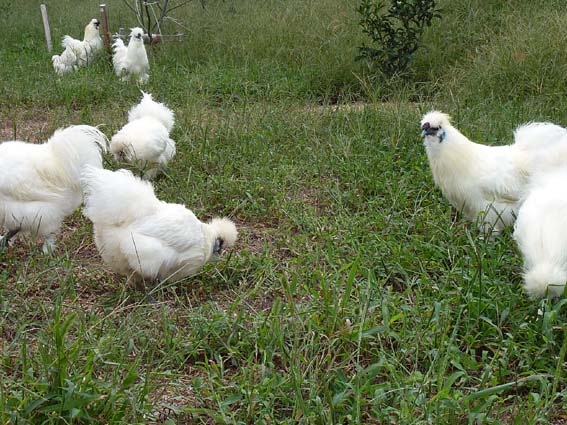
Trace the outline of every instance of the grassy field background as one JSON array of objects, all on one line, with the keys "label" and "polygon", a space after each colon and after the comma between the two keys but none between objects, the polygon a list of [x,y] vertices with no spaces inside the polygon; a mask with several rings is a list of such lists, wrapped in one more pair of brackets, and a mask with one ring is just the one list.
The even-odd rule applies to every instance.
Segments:
[{"label": "grassy field background", "polygon": [[[184,31],[185,42],[162,44],[148,50],[152,75],[145,89],[174,109],[178,120],[172,134],[179,150],[167,175],[154,183],[160,199],[187,204],[201,219],[227,214],[238,223],[241,238],[233,251],[189,280],[153,290],[158,303],[152,305],[102,265],[92,239],[91,227],[78,211],[66,221],[55,254],[43,257],[38,245],[21,243],[0,254],[0,419],[4,423],[565,423],[567,417],[565,301],[530,301],[521,290],[521,260],[508,230],[491,243],[478,238],[476,228],[457,215],[433,184],[419,133],[420,115],[434,107],[452,114],[456,126],[473,140],[494,144],[511,142],[513,129],[524,121],[543,120],[565,125],[567,13],[561,1],[441,0],[442,17],[427,31],[407,81],[378,81],[365,63],[353,61],[364,38],[357,23],[356,2],[341,0],[210,0],[175,11],[183,27],[171,25],[165,32]],[[38,0],[0,1],[0,133],[3,140],[45,141],[57,127],[81,123],[99,125],[109,137],[125,123],[127,111],[140,98],[138,87],[121,83],[106,60],[63,78],[55,76],[44,42]],[[47,0],[54,44],[66,33],[79,37],[86,22],[98,13],[98,1]],[[137,25],[121,1],[109,0],[111,29]]]}]

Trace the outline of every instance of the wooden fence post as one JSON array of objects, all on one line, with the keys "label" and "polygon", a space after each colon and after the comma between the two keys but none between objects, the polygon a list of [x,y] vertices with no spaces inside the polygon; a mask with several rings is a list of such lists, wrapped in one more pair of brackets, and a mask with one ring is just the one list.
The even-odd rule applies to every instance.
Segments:
[{"label": "wooden fence post", "polygon": [[52,52],[52,43],[49,25],[47,11],[46,5],[45,4],[41,4],[40,6],[42,17],[44,29],[48,52]]},{"label": "wooden fence post", "polygon": [[105,48],[109,53],[111,50],[111,37],[109,29],[107,9],[106,4],[100,4],[100,10],[102,31]]}]

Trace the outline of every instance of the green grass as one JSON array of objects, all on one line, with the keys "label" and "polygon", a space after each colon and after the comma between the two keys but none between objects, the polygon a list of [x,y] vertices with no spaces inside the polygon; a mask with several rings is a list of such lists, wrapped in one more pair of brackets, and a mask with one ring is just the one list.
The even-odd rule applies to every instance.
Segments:
[{"label": "green grass", "polygon": [[[225,214],[236,220],[241,236],[234,250],[190,279],[153,290],[158,303],[151,305],[102,264],[92,240],[90,224],[77,212],[66,221],[55,254],[45,257],[34,243],[19,243],[0,255],[0,419],[6,423],[559,423],[567,416],[565,377],[565,301],[531,301],[521,290],[521,260],[509,230],[492,242],[480,240],[476,228],[457,215],[434,186],[419,135],[419,117],[433,107],[452,113],[457,126],[472,139],[493,145],[511,140],[513,127],[528,120],[548,120],[567,125],[563,103],[567,57],[563,55],[567,16],[560,1],[440,1],[443,16],[426,33],[409,81],[376,81],[366,64],[353,60],[362,41],[355,3],[338,0],[302,1],[209,0],[204,9],[198,1],[177,12],[186,34],[184,43],[166,43],[149,50],[151,77],[146,89],[175,110],[178,119],[172,135],[179,149],[167,175],[154,183],[161,200],[185,203],[202,219]],[[45,140],[57,127],[80,123],[99,125],[109,136],[124,124],[127,111],[139,98],[138,87],[120,83],[105,60],[65,78],[55,77],[45,48],[37,1],[26,0],[15,5],[0,4],[0,94],[0,130],[3,139]],[[62,1],[47,3],[55,42],[67,33],[78,36],[87,20],[98,13],[98,2]],[[108,2],[112,29],[136,25],[121,1]]]}]

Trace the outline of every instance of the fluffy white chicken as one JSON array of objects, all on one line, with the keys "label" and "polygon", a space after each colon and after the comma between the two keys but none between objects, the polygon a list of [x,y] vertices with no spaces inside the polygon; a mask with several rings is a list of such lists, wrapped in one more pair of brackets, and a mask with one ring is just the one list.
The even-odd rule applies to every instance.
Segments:
[{"label": "fluffy white chicken", "polygon": [[237,238],[237,229],[233,222],[225,218],[214,218],[208,224],[198,220],[193,213],[182,205],[163,202],[156,197],[151,184],[136,177],[130,171],[124,170],[112,171],[88,167],[83,174],[82,180],[85,193],[85,204],[84,215],[93,222],[95,243],[104,262],[115,272],[128,276],[134,284],[145,287],[144,282],[163,281],[176,281],[194,274],[214,256],[220,254],[223,249],[232,247]]},{"label": "fluffy white chicken", "polygon": [[542,297],[548,293],[555,297],[559,297],[563,294],[565,285],[567,281],[567,217],[565,213],[567,209],[567,168],[559,167],[549,172],[538,174],[533,180],[529,187],[528,194],[520,208],[515,226],[514,237],[524,258],[524,287],[527,293],[533,298]]},{"label": "fluffy white chicken", "polygon": [[124,81],[128,81],[131,76],[136,76],[139,83],[142,84],[146,83],[149,77],[149,64],[144,44],[143,33],[143,29],[137,27],[131,29],[130,39],[127,48],[121,38],[117,38],[113,44],[113,63],[116,74]]},{"label": "fluffy white chicken", "polygon": [[146,169],[145,176],[149,178],[153,178],[166,167],[168,162],[172,159],[176,152],[175,143],[169,136],[174,124],[174,113],[166,106],[153,100],[152,95],[142,92],[143,97],[140,103],[129,110],[128,123],[113,136],[111,140],[110,149],[116,159],[128,162],[136,162]]},{"label": "fluffy white chicken", "polygon": [[0,240],[0,248],[5,248],[11,238],[18,233],[44,239],[43,251],[47,252],[55,247],[55,237],[64,218],[78,208],[82,202],[82,191],[80,181],[82,169],[88,165],[94,168],[102,168],[102,152],[107,150],[107,138],[95,127],[80,125],[57,130],[47,142],[42,144],[35,144],[18,141],[8,141],[0,144],[0,216],[0,227],[4,227],[8,232]]},{"label": "fluffy white chicken", "polygon": [[73,38],[67,35],[63,37],[62,46],[64,50],[62,54],[52,56],[52,63],[55,70],[58,75],[63,75],[76,70],[82,66],[87,66],[92,63],[97,54],[103,47],[103,42],[99,32],[99,28],[100,22],[96,19],[92,19],[85,28],[84,33],[84,38],[82,41]]},{"label": "fluffy white chicken", "polygon": [[[425,114],[421,122],[421,127],[426,151],[434,180],[450,203],[472,221],[480,220],[483,231],[488,234],[498,233],[505,227],[513,223],[532,174],[552,161],[557,161],[554,152],[559,145],[567,145],[567,139],[561,139],[567,134],[567,130],[557,125],[549,123],[530,123],[519,127],[514,134],[515,144],[501,146],[490,146],[474,143],[452,126],[448,115],[437,111]],[[567,164],[567,156],[563,156],[563,162]]]}]

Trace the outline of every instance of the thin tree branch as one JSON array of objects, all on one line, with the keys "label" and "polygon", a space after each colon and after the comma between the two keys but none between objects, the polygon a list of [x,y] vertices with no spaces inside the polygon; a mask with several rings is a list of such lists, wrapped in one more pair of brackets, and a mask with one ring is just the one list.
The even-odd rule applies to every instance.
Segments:
[{"label": "thin tree branch", "polygon": [[138,0],[139,7],[139,11],[138,13],[140,20],[142,28],[146,27],[145,26],[144,24],[143,7],[143,0]]},{"label": "thin tree branch", "polygon": [[162,35],[160,23],[161,23],[161,20],[159,20],[155,11],[153,7],[152,8],[152,13],[154,17],[155,22],[153,26],[152,27],[152,34],[154,31],[157,25],[158,34],[161,36]]},{"label": "thin tree branch", "polygon": [[158,1],[158,6],[160,9],[160,15],[159,19],[156,19],[156,22],[152,28],[152,31],[157,27],[159,31],[160,35],[161,33],[161,24],[168,11],[168,6],[169,0],[163,0],[163,8],[159,2]]},{"label": "thin tree branch", "polygon": [[151,23],[151,17],[149,11],[149,5],[146,1],[145,3],[145,7],[147,18],[147,31],[149,40],[149,44],[151,45],[153,40],[152,34]]},{"label": "thin tree branch", "polygon": [[127,0],[122,0],[125,5],[134,13],[137,15],[137,13],[135,9],[129,4]]}]

